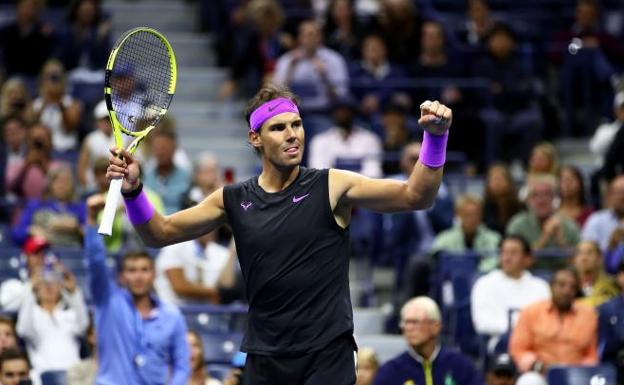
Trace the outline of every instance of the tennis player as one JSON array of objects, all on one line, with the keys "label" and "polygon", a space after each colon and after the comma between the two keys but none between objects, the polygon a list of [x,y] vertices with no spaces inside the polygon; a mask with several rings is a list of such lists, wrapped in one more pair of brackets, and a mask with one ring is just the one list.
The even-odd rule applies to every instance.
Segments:
[{"label": "tennis player", "polygon": [[244,385],[352,385],[356,379],[354,356],[353,322],[348,279],[349,245],[349,223],[352,209],[357,206],[381,212],[392,212],[425,209],[433,203],[441,181],[452,111],[437,101],[422,103],[419,123],[425,131],[420,157],[407,181],[368,178],[356,173],[334,169],[315,170],[300,166],[304,149],[305,131],[296,96],[287,89],[268,85],[258,92],[247,107],[248,141],[261,157],[263,169],[259,176],[217,190],[196,206],[165,217],[155,212],[142,189],[138,161],[122,149],[125,161],[111,155],[107,178],[123,178],[122,190],[129,219],[147,245],[157,247],[192,239],[227,224],[232,228],[249,301],[248,325],[241,349],[248,353],[243,379]]}]

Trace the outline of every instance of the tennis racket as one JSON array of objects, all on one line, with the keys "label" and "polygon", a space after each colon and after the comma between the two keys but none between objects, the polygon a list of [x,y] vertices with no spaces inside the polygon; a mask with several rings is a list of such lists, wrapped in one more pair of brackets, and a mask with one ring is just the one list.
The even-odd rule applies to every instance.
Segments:
[{"label": "tennis racket", "polygon": [[[124,143],[123,133],[133,139],[126,149],[133,154],[141,142],[160,121],[167,112],[176,87],[177,71],[176,60],[172,47],[162,34],[152,28],[140,27],[125,32],[116,42],[109,56],[106,68],[104,94],[117,148],[122,148]],[[100,234],[111,235],[113,222],[119,202],[122,179],[113,179],[110,184],[102,219],[98,230]]]}]

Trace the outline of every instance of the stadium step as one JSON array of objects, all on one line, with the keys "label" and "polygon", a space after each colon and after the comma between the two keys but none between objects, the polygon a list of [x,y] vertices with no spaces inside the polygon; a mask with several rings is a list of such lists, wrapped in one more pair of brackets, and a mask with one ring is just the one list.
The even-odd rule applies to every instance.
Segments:
[{"label": "stadium step", "polygon": [[141,26],[146,26],[154,28],[164,33],[181,32],[194,32],[195,28],[196,13],[193,7],[182,1],[163,1],[159,0],[153,1],[135,1],[129,2],[114,0],[116,1],[108,1],[103,4],[103,8],[113,15],[113,30],[117,32],[122,32],[130,28]]}]

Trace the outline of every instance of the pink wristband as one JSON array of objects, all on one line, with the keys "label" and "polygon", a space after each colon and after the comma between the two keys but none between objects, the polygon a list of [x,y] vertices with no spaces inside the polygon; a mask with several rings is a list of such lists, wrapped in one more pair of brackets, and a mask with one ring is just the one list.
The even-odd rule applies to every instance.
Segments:
[{"label": "pink wristband", "polygon": [[448,138],[448,130],[442,135],[433,135],[426,131],[424,132],[422,145],[419,157],[422,163],[427,166],[433,168],[437,168],[444,165],[446,157],[446,149]]},{"label": "pink wristband", "polygon": [[146,223],[153,217],[154,209],[147,197],[145,191],[141,191],[139,195],[134,198],[128,198],[124,199],[127,214],[130,221],[133,226],[141,225]]}]

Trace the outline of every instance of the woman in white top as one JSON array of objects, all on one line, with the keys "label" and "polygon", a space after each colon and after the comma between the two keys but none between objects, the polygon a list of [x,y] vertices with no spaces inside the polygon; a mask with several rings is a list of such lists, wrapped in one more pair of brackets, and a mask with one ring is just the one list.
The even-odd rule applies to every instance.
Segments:
[{"label": "woman in white top", "polygon": [[57,60],[51,59],[43,65],[40,76],[40,95],[33,103],[33,108],[34,114],[38,117],[40,122],[51,129],[52,135],[53,149],[59,152],[64,152],[73,150],[78,151],[78,144],[77,129],[80,121],[82,105],[66,93],[65,84],[65,73],[63,65]]},{"label": "woman in white top", "polygon": [[187,385],[222,385],[221,382],[210,377],[209,373],[206,371],[204,363],[204,353],[203,344],[200,335],[194,331],[187,331],[187,339],[191,353],[191,368],[192,372]]},{"label": "woman in white top", "polygon": [[76,280],[72,273],[62,267],[57,263],[51,263],[33,275],[32,282],[33,290],[28,292],[22,303],[18,315],[17,328],[17,334],[24,339],[34,372],[40,374],[45,371],[54,370],[66,370],[80,361],[79,351],[80,345],[78,338],[84,334],[88,326],[89,321],[87,308],[81,290],[77,287]]}]

